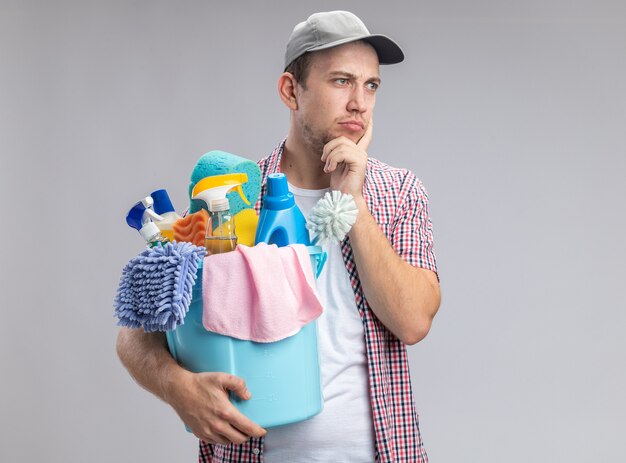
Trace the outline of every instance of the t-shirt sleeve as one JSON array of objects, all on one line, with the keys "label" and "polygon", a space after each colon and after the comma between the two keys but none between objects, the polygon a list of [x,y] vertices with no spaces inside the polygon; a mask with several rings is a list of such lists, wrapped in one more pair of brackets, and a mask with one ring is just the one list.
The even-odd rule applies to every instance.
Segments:
[{"label": "t-shirt sleeve", "polygon": [[434,244],[431,220],[428,209],[428,193],[420,180],[412,173],[408,172],[402,184],[397,213],[393,224],[390,242],[401,258],[410,264],[414,266],[431,270],[437,273],[436,259],[433,249]]}]

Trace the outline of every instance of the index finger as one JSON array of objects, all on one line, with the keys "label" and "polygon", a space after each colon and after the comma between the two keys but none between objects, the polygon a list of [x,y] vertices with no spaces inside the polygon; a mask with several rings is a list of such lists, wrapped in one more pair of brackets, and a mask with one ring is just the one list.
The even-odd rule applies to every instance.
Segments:
[{"label": "index finger", "polygon": [[232,413],[229,418],[228,421],[231,425],[244,434],[248,436],[257,437],[261,437],[266,434],[266,430],[246,417],[246,416],[233,406]]},{"label": "index finger", "polygon": [[370,121],[363,136],[361,138],[357,143],[357,146],[365,151],[367,151],[367,150],[372,139],[373,133],[373,119],[370,119]]}]

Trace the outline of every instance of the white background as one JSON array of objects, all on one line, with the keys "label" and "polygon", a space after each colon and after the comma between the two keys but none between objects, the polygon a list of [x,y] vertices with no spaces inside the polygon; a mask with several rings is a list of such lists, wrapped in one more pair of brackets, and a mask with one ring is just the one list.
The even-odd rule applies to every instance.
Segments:
[{"label": "white background", "polygon": [[196,462],[197,441],[185,432],[174,411],[134,384],[116,358],[112,300],[123,264],[142,249],[141,238],[123,222],[129,206],[153,190],[166,187],[178,211],[186,208],[188,178],[198,157],[217,148],[256,160],[269,153],[286,133],[289,114],[277,98],[276,81],[282,69],[284,47],[293,26],[315,11],[347,8],[360,16],[372,31],[387,34],[400,43],[408,57],[403,64],[383,68],[370,156],[415,171],[429,190],[444,303],[427,338],[409,349],[415,397],[425,444],[432,462],[624,462],[626,450],[622,442],[626,409],[625,183],[626,155],[626,7],[623,1],[461,1],[351,2],[95,1],[0,1],[0,197],[3,201],[0,348],[0,462]]}]

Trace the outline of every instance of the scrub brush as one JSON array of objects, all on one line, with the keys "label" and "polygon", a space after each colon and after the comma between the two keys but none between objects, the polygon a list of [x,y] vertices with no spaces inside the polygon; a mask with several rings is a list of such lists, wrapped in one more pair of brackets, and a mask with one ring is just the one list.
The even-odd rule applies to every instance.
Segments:
[{"label": "scrub brush", "polygon": [[314,236],[312,244],[337,241],[338,242],[342,241],[355,222],[357,217],[358,210],[352,195],[348,194],[344,194],[336,190],[331,192],[327,192],[317,203],[313,208],[309,216],[306,226],[312,232]]},{"label": "scrub brush", "polygon": [[205,248],[184,242],[169,243],[147,249],[129,261],[123,270],[118,288],[114,300],[115,315],[119,319],[117,325],[133,328],[143,328],[145,332],[164,331],[172,330],[183,323],[191,301],[193,285],[196,283],[198,267],[206,252]]}]

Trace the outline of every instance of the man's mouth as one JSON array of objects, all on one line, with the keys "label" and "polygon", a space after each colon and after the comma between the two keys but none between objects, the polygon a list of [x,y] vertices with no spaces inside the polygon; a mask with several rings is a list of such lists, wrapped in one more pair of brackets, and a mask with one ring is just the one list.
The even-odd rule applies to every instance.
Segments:
[{"label": "man's mouth", "polygon": [[361,121],[353,120],[347,120],[349,121],[344,121],[339,123],[341,126],[349,130],[349,131],[358,132],[362,131],[364,129],[364,125]]}]

